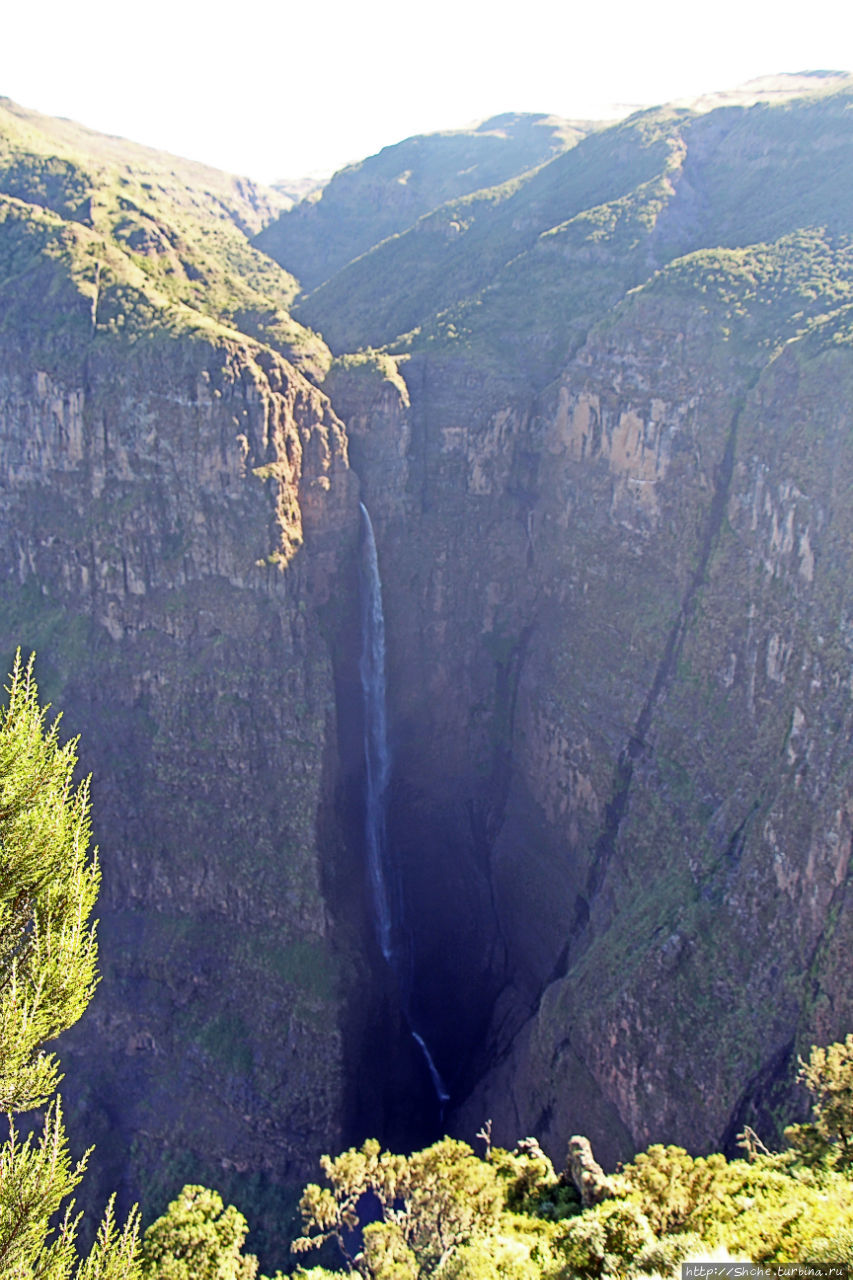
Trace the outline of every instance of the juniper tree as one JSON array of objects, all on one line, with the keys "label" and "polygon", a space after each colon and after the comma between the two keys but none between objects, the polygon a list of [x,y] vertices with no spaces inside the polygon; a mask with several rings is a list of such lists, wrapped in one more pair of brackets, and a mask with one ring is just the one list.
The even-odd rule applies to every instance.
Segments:
[{"label": "juniper tree", "polygon": [[69,1155],[58,1097],[50,1101],[41,1132],[21,1140],[13,1116],[45,1105],[53,1097],[60,1078],[58,1059],[44,1047],[79,1019],[89,1002],[97,980],[95,925],[91,918],[101,878],[96,856],[88,854],[91,832],[88,779],[74,785],[78,741],[59,742],[59,718],[48,724],[48,708],[40,708],[32,663],[22,664],[19,652],[7,688],[8,704],[0,710],[0,1108],[8,1119],[8,1137],[0,1149],[0,1275],[17,1280],[136,1280],[136,1215],[121,1229],[116,1226],[110,1204],[89,1256],[80,1259],[75,1244],[77,1221],[70,1198],[82,1177],[89,1153],[74,1164]]},{"label": "juniper tree", "polygon": [[[335,1240],[349,1269],[376,1280],[415,1280],[420,1276],[439,1274],[456,1251],[472,1240],[488,1236],[495,1230],[503,1204],[503,1190],[493,1165],[478,1159],[466,1143],[446,1138],[408,1157],[383,1151],[376,1140],[370,1139],[359,1149],[352,1148],[333,1159],[323,1155],[320,1163],[331,1187],[309,1184],[299,1202],[305,1234],[292,1243],[294,1252],[305,1252]],[[361,1206],[365,1195],[370,1192],[381,1209],[381,1220],[365,1227],[362,1250],[353,1256]]]},{"label": "juniper tree", "polygon": [[808,1062],[800,1061],[799,1079],[812,1093],[814,1122],[790,1126],[785,1132],[792,1145],[806,1159],[828,1162],[843,1170],[853,1170],[853,1034],[848,1034],[843,1042],[836,1042],[824,1048],[813,1046]]},{"label": "juniper tree", "polygon": [[186,1185],[167,1210],[146,1232],[142,1248],[142,1273],[145,1280],[255,1280],[258,1265],[255,1257],[242,1251],[248,1228],[245,1218],[234,1206],[226,1206],[218,1193],[202,1186]]}]

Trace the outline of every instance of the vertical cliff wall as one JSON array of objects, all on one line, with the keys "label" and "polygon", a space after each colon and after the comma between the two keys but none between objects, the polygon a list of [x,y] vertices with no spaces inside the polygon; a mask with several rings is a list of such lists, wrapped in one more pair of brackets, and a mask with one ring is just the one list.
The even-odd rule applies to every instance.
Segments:
[{"label": "vertical cliff wall", "polygon": [[[853,367],[835,332],[792,344],[758,373],[745,367],[692,309],[661,309],[640,297],[604,341],[594,340],[561,382],[547,425],[548,462],[538,555],[572,529],[573,560],[552,572],[560,624],[541,648],[534,644],[522,684],[516,758],[524,789],[564,834],[564,848],[581,875],[577,896],[564,916],[564,951],[498,1078],[469,1104],[469,1120],[482,1109],[562,1142],[571,1128],[591,1128],[611,1160],[632,1146],[674,1140],[698,1150],[732,1141],[747,1117],[772,1134],[771,1087],[810,1041],[841,1037],[853,1016],[849,984],[826,966],[848,914],[850,772],[845,747],[851,710],[843,587],[849,572],[845,513],[833,498],[848,471],[846,390]],[[506,884],[524,878],[524,844],[504,848]],[[580,850],[572,838],[584,824]]]},{"label": "vertical cliff wall", "polygon": [[773,1132],[771,1091],[809,1041],[843,1036],[853,1012],[839,961],[848,920],[850,675],[843,585],[850,572],[844,490],[849,470],[847,313],[796,333],[822,265],[777,290],[789,249],[682,259],[597,324],[557,378],[534,398],[489,383],[463,353],[413,351],[396,370],[340,361],[326,383],[350,426],[352,456],[371,500],[386,588],[392,738],[396,746],[391,827],[405,877],[420,1012],[457,1109],[453,1123],[468,1136],[492,1115],[500,1142],[535,1131],[561,1159],[570,1132],[587,1131],[609,1161],[659,1139],[706,1150],[731,1140],[747,1117]]},{"label": "vertical cliff wall", "polygon": [[[329,649],[318,619],[358,534],[356,493],[341,425],[322,396],[280,358],[247,342],[201,332],[154,332],[130,344],[97,335],[57,354],[6,339],[0,363],[0,448],[5,487],[0,536],[3,577],[0,644],[8,657],[15,645],[36,649],[42,691],[62,707],[68,732],[80,733],[82,767],[92,771],[96,838],[103,848],[103,889],[99,908],[103,981],[89,1014],[63,1044],[67,1100],[82,1120],[85,1143],[98,1142],[100,1183],[153,1206],[183,1177],[229,1187],[245,1203],[250,1174],[259,1208],[275,1184],[294,1192],[321,1150],[337,1147],[346,1128],[346,1007],[351,979],[332,933],[323,889],[324,864],[341,842],[334,811],[337,762],[336,707]],[[275,1217],[285,1226],[287,1205],[275,1204]]]},{"label": "vertical cliff wall", "polygon": [[536,1132],[560,1160],[571,1131],[587,1131],[609,1161],[659,1139],[701,1150],[731,1142],[747,1118],[772,1136],[794,1103],[790,1068],[809,1041],[844,1036],[853,1011],[841,960],[848,937],[850,669],[844,584],[850,574],[846,506],[853,195],[849,81],[824,92],[818,76],[815,94],[782,106],[640,113],[509,184],[443,206],[341,270],[303,302],[303,312],[335,342],[386,342],[384,354],[339,358],[324,384],[349,426],[352,458],[372,507],[385,583],[394,774],[390,825],[403,870],[419,1010],[455,1105],[454,1124],[468,1137],[491,1115],[499,1142]]}]

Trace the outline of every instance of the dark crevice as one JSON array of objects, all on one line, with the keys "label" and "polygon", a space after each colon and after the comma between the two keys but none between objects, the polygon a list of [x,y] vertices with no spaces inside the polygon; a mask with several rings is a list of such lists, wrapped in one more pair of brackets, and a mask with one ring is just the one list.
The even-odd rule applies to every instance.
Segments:
[{"label": "dark crevice", "polygon": [[763,795],[759,794],[752,802],[744,817],[731,834],[721,855],[701,884],[700,895],[704,900],[722,905],[726,894],[737,872],[746,842],[746,838],[756,816],[761,810],[764,804]]},{"label": "dark crevice", "polygon": [[496,663],[494,721],[497,726],[503,725],[503,732],[496,732],[486,810],[479,814],[473,801],[469,801],[469,818],[472,836],[484,874],[495,932],[488,954],[488,969],[494,985],[489,998],[483,1038],[473,1048],[460,1081],[461,1097],[499,1060],[502,1045],[511,1043],[519,1026],[533,1010],[533,1005],[520,996],[511,968],[512,945],[506,933],[500,905],[497,898],[494,854],[496,843],[504,824],[512,777],[514,732],[518,693],[522,671],[536,622],[526,625],[505,659]]},{"label": "dark crevice", "polygon": [[532,636],[535,630],[535,623],[529,623],[522,631],[505,660],[496,662],[495,689],[493,718],[494,730],[494,741],[491,770],[483,810],[479,811],[473,801],[469,801],[469,809],[472,838],[485,868],[495,919],[499,921],[500,915],[494,895],[494,880],[492,857],[496,841],[504,824],[512,777],[514,732],[518,693],[522,671]]},{"label": "dark crevice", "polygon": [[504,934],[495,888],[492,861],[495,842],[504,824],[512,774],[512,740],[520,678],[534,625],[530,624],[495,662],[490,767],[478,790],[441,818],[434,814],[417,822],[409,805],[397,804],[394,823],[401,843],[407,845],[403,863],[407,883],[408,923],[412,944],[412,1005],[455,1102],[464,1095],[491,1062],[486,1036],[502,994],[512,986],[509,970],[510,946]]},{"label": "dark crevice", "polygon": [[384,960],[376,940],[366,868],[364,804],[365,787],[363,697],[358,666],[360,623],[357,568],[354,559],[322,617],[333,660],[337,735],[327,772],[326,801],[319,816],[322,844],[326,854],[323,869],[323,893],[335,922],[334,937],[345,982],[341,1027],[346,1070],[341,1139],[342,1146],[359,1144],[368,1136],[374,1137],[393,1149],[414,1149],[438,1137],[438,1118],[434,1094],[422,1056],[413,1041],[404,1010],[405,995]]},{"label": "dark crevice", "polygon": [[790,1122],[791,1093],[794,1080],[796,1063],[795,1044],[793,1038],[773,1052],[749,1081],[733,1109],[720,1141],[720,1149],[729,1158],[742,1158],[744,1153],[738,1139],[746,1126],[751,1127],[765,1144],[772,1146],[782,1137],[778,1114],[786,1114],[786,1123]]},{"label": "dark crevice", "polygon": [[759,806],[756,800],[744,818],[731,835],[724,852],[724,857],[727,862],[738,861],[743,849],[747,825]]},{"label": "dark crevice", "polygon": [[[654,718],[676,667],[723,525],[733,474],[741,400],[733,413],[719,461],[696,560],[636,720],[627,733],[614,768],[609,802],[593,849],[589,873],[576,898],[568,939],[541,988],[524,997],[515,987],[510,967],[512,949],[503,925],[493,863],[495,847],[504,826],[513,775],[513,739],[521,675],[536,624],[533,620],[511,639],[494,636],[494,680],[485,776],[468,796],[424,794],[399,760],[392,764],[387,837],[401,875],[404,927],[410,951],[403,984],[391,978],[375,943],[365,882],[361,806],[364,772],[360,758],[363,724],[357,669],[358,610],[352,600],[348,622],[338,625],[337,659],[342,759],[349,759],[337,807],[347,835],[348,895],[338,891],[337,901],[348,918],[354,950],[364,958],[362,1001],[353,997],[351,1044],[362,1082],[351,1103],[363,1133],[393,1134],[403,1146],[421,1136],[435,1099],[409,1030],[414,1025],[423,1035],[455,1105],[510,1052],[522,1027],[536,1014],[547,986],[563,978],[591,937],[591,919],[628,810],[635,767],[651,750],[650,737]],[[422,456],[419,489],[422,506],[428,505],[426,456]],[[747,821],[732,838],[731,857],[736,855]],[[389,707],[389,722],[393,735],[394,709]],[[407,1089],[410,1117],[405,1124]]]},{"label": "dark crevice", "polygon": [[634,726],[617,762],[610,800],[606,808],[603,827],[595,846],[585,894],[588,903],[593,901],[604,880],[628,806],[635,764],[650,749],[649,735],[654,715],[665,689],[675,670],[697,597],[706,580],[708,567],[720,535],[732,481],[738,425],[743,407],[741,397],[733,415],[721,460],[717,468],[714,489],[696,567],[688,582],[681,605],[669,632],[652,683]]}]

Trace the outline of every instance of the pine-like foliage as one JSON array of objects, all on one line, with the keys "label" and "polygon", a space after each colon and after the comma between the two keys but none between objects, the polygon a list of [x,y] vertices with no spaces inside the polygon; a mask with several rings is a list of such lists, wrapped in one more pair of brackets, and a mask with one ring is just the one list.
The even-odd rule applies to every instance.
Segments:
[{"label": "pine-like foliage", "polygon": [[800,1061],[800,1079],[813,1095],[814,1123],[790,1126],[785,1132],[794,1147],[807,1159],[824,1162],[846,1171],[853,1169],[853,1034],[848,1034],[844,1042],[838,1042],[823,1048],[816,1046],[812,1048],[808,1062]]},{"label": "pine-like foliage", "polygon": [[187,1184],[166,1211],[146,1232],[142,1249],[142,1280],[255,1280],[258,1264],[255,1256],[241,1252],[249,1228],[244,1217],[234,1206],[225,1206],[220,1194],[201,1186]]},{"label": "pine-like foliage", "polygon": [[97,982],[95,925],[91,918],[99,886],[97,859],[88,855],[91,830],[88,779],[75,787],[76,741],[60,745],[57,720],[47,725],[47,708],[40,708],[31,663],[23,665],[18,653],[7,690],[8,704],[0,712],[0,1107],[8,1118],[8,1138],[0,1148],[0,1275],[11,1280],[137,1280],[135,1213],[123,1229],[116,1226],[110,1204],[88,1258],[80,1259],[75,1244],[77,1221],[70,1198],[84,1173],[87,1157],[74,1165],[69,1155],[58,1098],[49,1105],[41,1133],[20,1139],[13,1116],[48,1102],[60,1081],[58,1060],[43,1047],[82,1016]]}]

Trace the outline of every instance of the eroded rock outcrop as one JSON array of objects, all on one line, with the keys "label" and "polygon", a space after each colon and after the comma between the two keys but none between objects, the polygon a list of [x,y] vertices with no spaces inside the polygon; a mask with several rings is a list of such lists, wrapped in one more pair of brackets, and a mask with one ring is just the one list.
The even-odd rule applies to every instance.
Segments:
[{"label": "eroded rock outcrop", "polygon": [[582,1135],[573,1135],[569,1141],[567,1168],[572,1181],[580,1196],[583,1207],[588,1208],[601,1202],[612,1194],[610,1181],[594,1157],[589,1140]]}]

